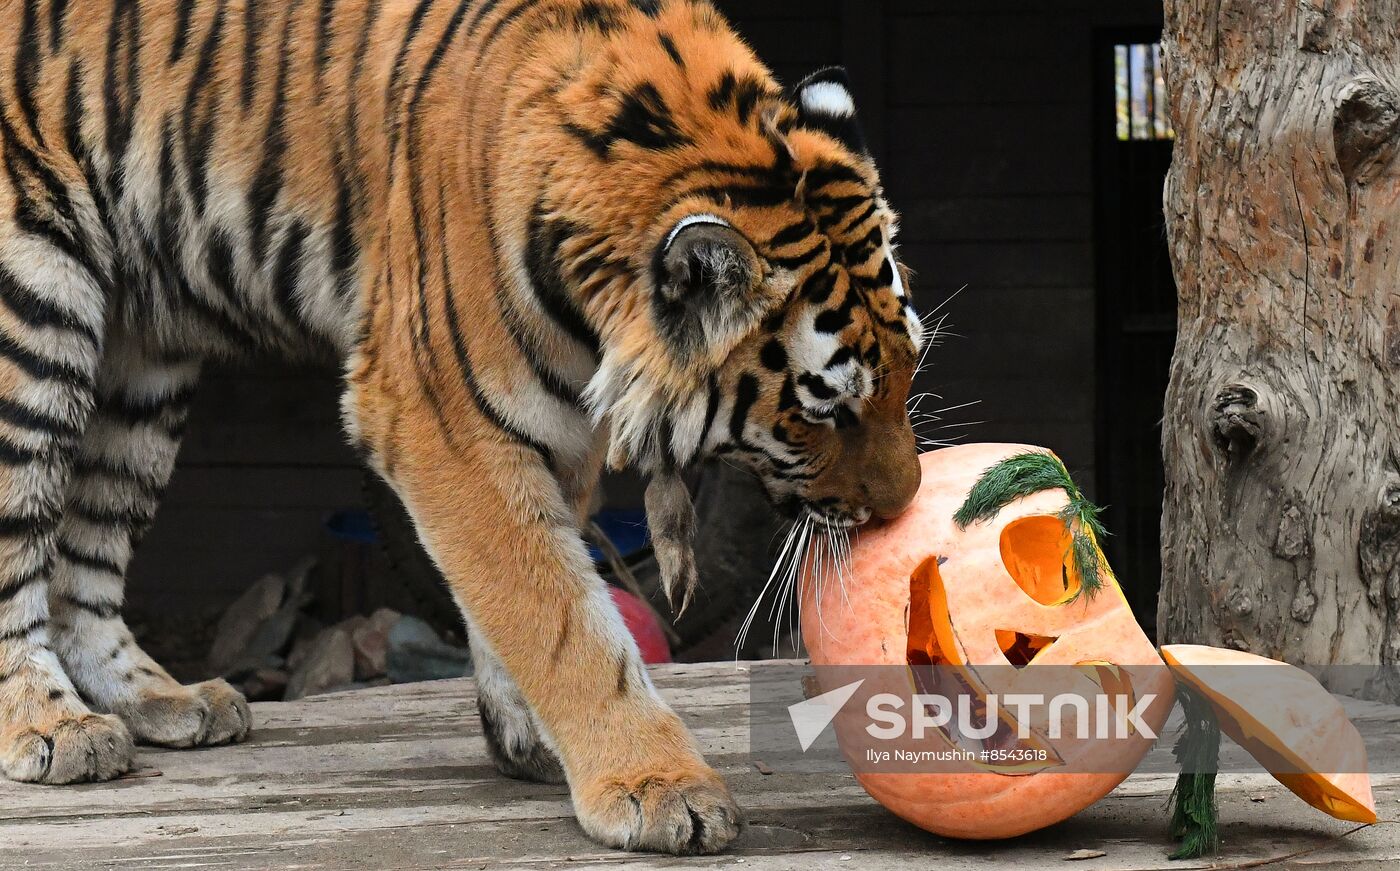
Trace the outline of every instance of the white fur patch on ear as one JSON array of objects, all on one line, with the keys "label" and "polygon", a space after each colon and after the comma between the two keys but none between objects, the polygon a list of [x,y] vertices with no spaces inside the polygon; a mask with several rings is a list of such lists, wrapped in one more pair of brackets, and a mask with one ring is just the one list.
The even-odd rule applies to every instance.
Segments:
[{"label": "white fur patch on ear", "polygon": [[680,233],[689,227],[702,224],[710,224],[733,228],[729,222],[716,215],[708,213],[700,213],[687,216],[677,223],[668,235],[663,246],[663,252],[668,251]]},{"label": "white fur patch on ear", "polygon": [[818,81],[806,86],[801,89],[800,97],[803,109],[810,114],[838,118],[849,118],[854,116],[856,112],[854,98],[850,91],[840,83],[832,81]]},{"label": "white fur patch on ear", "polygon": [[901,271],[892,253],[887,250],[886,256],[893,274],[893,280],[892,289],[896,298],[902,302],[905,300],[908,294],[906,289]]}]

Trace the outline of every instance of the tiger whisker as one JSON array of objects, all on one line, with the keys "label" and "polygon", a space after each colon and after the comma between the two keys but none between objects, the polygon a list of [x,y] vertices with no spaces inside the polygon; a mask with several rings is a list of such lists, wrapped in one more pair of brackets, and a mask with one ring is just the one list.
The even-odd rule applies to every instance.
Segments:
[{"label": "tiger whisker", "polygon": [[825,555],[830,558],[830,566],[823,562],[820,572],[813,572],[808,582],[816,585],[812,590],[812,596],[817,609],[818,623],[823,634],[832,635],[831,631],[825,620],[822,603],[824,589],[829,579],[834,578],[840,591],[843,604],[850,609],[849,589],[846,582],[851,556],[851,537],[859,531],[833,525],[827,522]]},{"label": "tiger whisker", "polygon": [[937,439],[919,438],[919,447],[953,447],[966,436],[959,436],[951,439]]},{"label": "tiger whisker", "polygon": [[843,528],[835,531],[837,542],[834,564],[838,585],[841,591],[843,601],[848,608],[850,607],[849,593],[846,583],[846,576],[850,560],[850,531]]},{"label": "tiger whisker", "polygon": [[933,428],[941,430],[963,428],[986,424],[987,420],[980,420],[960,422],[945,422],[942,416],[933,415],[916,417],[910,415],[911,424],[916,433],[923,429]]},{"label": "tiger whisker", "polygon": [[921,317],[921,321],[936,314],[946,307],[971,285],[965,283],[961,288],[949,295],[944,301]]},{"label": "tiger whisker", "polygon": [[940,395],[932,392],[924,392],[910,397],[905,404],[910,407],[911,412],[919,410],[919,406],[924,399],[930,397],[942,400],[944,398]]},{"label": "tiger whisker", "polygon": [[[789,606],[789,602],[794,596],[797,586],[797,580],[801,572],[802,561],[794,561],[785,583],[781,592],[778,614],[778,620],[774,621],[773,650],[775,659],[780,655],[781,635],[779,628],[784,615],[788,618],[788,632],[791,637],[794,632],[792,620],[795,611],[798,615],[798,622],[800,626],[800,613],[801,603],[799,597],[795,608]],[[796,654],[796,641],[793,648]],[[817,543],[814,539],[813,544]]]},{"label": "tiger whisker", "polygon": [[979,399],[960,404],[934,410],[928,413],[937,414],[942,414],[947,412],[959,410],[980,404],[983,401]]},{"label": "tiger whisker", "polygon": [[751,626],[756,616],[765,596],[777,577],[785,562],[801,527],[803,522],[799,521],[793,523],[789,529],[769,577],[765,584],[756,597],[741,627],[736,640],[736,657],[745,644]]},{"label": "tiger whisker", "polygon": [[788,601],[803,565],[807,563],[816,532],[814,522],[809,518],[808,523],[804,525],[804,536],[800,542],[794,559],[789,563],[789,567],[774,603],[774,608],[770,610],[770,622],[773,627],[773,655],[776,659],[780,652],[781,638],[780,627],[783,616],[789,613]]},{"label": "tiger whisker", "polygon": [[782,591],[785,584],[788,569],[792,563],[797,561],[801,554],[807,533],[806,524],[804,523],[795,548],[789,560],[777,567],[778,585],[773,599],[770,603],[767,620],[771,623],[778,612],[778,604],[781,599]]}]

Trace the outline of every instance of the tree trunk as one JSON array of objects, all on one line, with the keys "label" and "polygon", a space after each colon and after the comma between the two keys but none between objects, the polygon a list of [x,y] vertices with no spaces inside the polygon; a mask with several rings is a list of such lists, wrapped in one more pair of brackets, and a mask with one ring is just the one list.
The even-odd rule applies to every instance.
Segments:
[{"label": "tree trunk", "polygon": [[1400,701],[1400,336],[1400,0],[1167,0],[1164,44],[1177,146],[1165,193],[1165,209],[1179,298],[1179,332],[1162,426],[1167,483],[1162,525],[1164,578],[1158,616],[1161,639],[1244,649],[1318,668],[1342,664],[1383,665],[1371,678],[1359,682],[1356,669],[1335,669],[1323,678],[1334,688]]}]

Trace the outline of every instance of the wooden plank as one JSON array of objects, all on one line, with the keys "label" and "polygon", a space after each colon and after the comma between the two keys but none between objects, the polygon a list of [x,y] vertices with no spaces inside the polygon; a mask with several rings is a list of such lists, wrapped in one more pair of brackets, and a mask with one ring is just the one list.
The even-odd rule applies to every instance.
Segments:
[{"label": "wooden plank", "polygon": [[202,466],[228,467],[233,466],[291,467],[304,466],[344,468],[359,467],[358,459],[347,443],[347,439],[337,420],[308,421],[295,419],[252,423],[219,419],[213,414],[191,419],[190,428],[182,447],[177,467]]},{"label": "wooden plank", "polygon": [[1067,143],[1081,143],[1087,148],[1091,142],[1091,103],[1087,100],[1051,104],[988,103],[898,106],[891,109],[890,123],[895,130],[916,132],[920,135],[901,135],[891,145],[891,155],[908,155],[904,159],[933,155],[973,156],[984,149],[1010,146],[1040,160],[1042,166],[1059,166],[1070,156],[1046,151]]},{"label": "wooden plank", "polygon": [[247,369],[216,369],[202,380],[192,408],[187,434],[178,460],[178,466],[206,465],[319,466],[356,467],[359,463],[340,427],[340,378],[331,370],[271,366]]},{"label": "wooden plank", "polygon": [[977,399],[981,400],[978,405],[957,412],[968,420],[1015,421],[1021,426],[1031,422],[1093,425],[1088,409],[1094,398],[1070,391],[1054,403],[1034,402],[1035,397],[1060,381],[1075,378],[1072,373],[1064,378],[1028,377],[999,379],[995,394],[986,393],[986,381],[966,367],[954,370],[951,365],[944,365],[937,380],[937,391],[944,399],[943,405],[957,405]]},{"label": "wooden plank", "polygon": [[[1075,866],[1093,869],[1193,869],[1207,863],[1168,863],[1162,808],[1174,777],[1158,774],[1136,774],[1091,810],[1046,831],[1005,843],[966,843],[937,838],[901,822],[870,800],[849,774],[758,773],[747,754],[748,672],[782,665],[723,663],[653,669],[653,679],[695,732],[709,759],[723,772],[748,816],[747,832],[726,856],[682,859],[618,853],[589,843],[573,821],[565,787],[509,782],[491,770],[475,716],[471,681],[445,681],[254,706],[257,728],[253,740],[242,746],[190,752],[140,751],[144,770],[115,783],[59,789],[0,783],[0,868],[180,867],[193,868],[525,868],[616,865],[632,868],[708,868],[743,863],[767,869],[889,869],[937,865],[951,870],[1045,866],[1080,848],[1104,849],[1106,856]],[[1309,867],[1358,869],[1400,860],[1400,836],[1395,827],[1374,827],[1337,840],[1349,828],[1308,809],[1264,775],[1224,775],[1220,784],[1223,831],[1231,862],[1261,861],[1304,850]],[[1395,732],[1396,708],[1365,706],[1351,711],[1364,733]],[[1400,776],[1375,777],[1378,807],[1391,808],[1400,798]]]},{"label": "wooden plank", "polygon": [[[961,8],[945,3],[923,3],[915,10],[906,9],[898,0],[891,0],[887,13],[894,26],[891,39],[891,56],[915,57],[937,54],[975,65],[1029,58],[1054,62],[1055,57],[1075,53],[1077,41],[1087,39],[1089,27],[1085,17],[1068,14],[1042,4],[1033,12],[999,12],[965,6]],[[1047,71],[1053,75],[1057,68],[1052,66]]]},{"label": "wooden plank", "polygon": [[938,17],[966,20],[994,16],[1000,19],[1014,19],[1018,17],[1041,18],[1051,16],[1070,21],[1078,21],[1096,25],[1116,24],[1120,25],[1161,23],[1162,9],[1160,0],[1057,0],[1052,6],[1041,0],[977,0],[973,2],[953,3],[949,2],[931,3],[926,0],[888,0],[890,16],[915,16]]},{"label": "wooden plank", "polygon": [[1091,286],[1050,287],[1034,285],[1022,285],[1003,287],[974,287],[970,285],[955,297],[949,296],[959,288],[948,288],[945,282],[933,283],[937,276],[917,274],[914,279],[915,303],[921,311],[928,311],[946,302],[938,314],[949,313],[948,325],[958,337],[948,339],[946,348],[965,354],[967,342],[975,346],[995,342],[1008,333],[1054,332],[1067,331],[1076,338],[1092,337],[1094,330],[1092,319],[1085,323],[1084,308],[1092,300],[1094,291]]},{"label": "wooden plank", "polygon": [[840,0],[715,0],[714,5],[729,18],[741,32],[753,21],[789,20],[815,18],[834,18],[838,13]]},{"label": "wooden plank", "polygon": [[762,62],[773,66],[798,65],[806,67],[809,72],[818,67],[839,62],[841,43],[837,17],[817,14],[792,19],[744,18],[737,21],[739,33],[751,43]]}]

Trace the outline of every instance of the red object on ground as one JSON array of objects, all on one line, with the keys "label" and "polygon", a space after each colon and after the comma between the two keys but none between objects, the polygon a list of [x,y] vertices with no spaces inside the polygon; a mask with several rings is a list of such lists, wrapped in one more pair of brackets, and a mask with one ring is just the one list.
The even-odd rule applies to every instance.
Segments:
[{"label": "red object on ground", "polygon": [[673,661],[667,639],[654,612],[645,603],[629,592],[617,587],[610,586],[609,591],[623,619],[625,626],[636,641],[644,662],[648,664],[670,663]]}]

